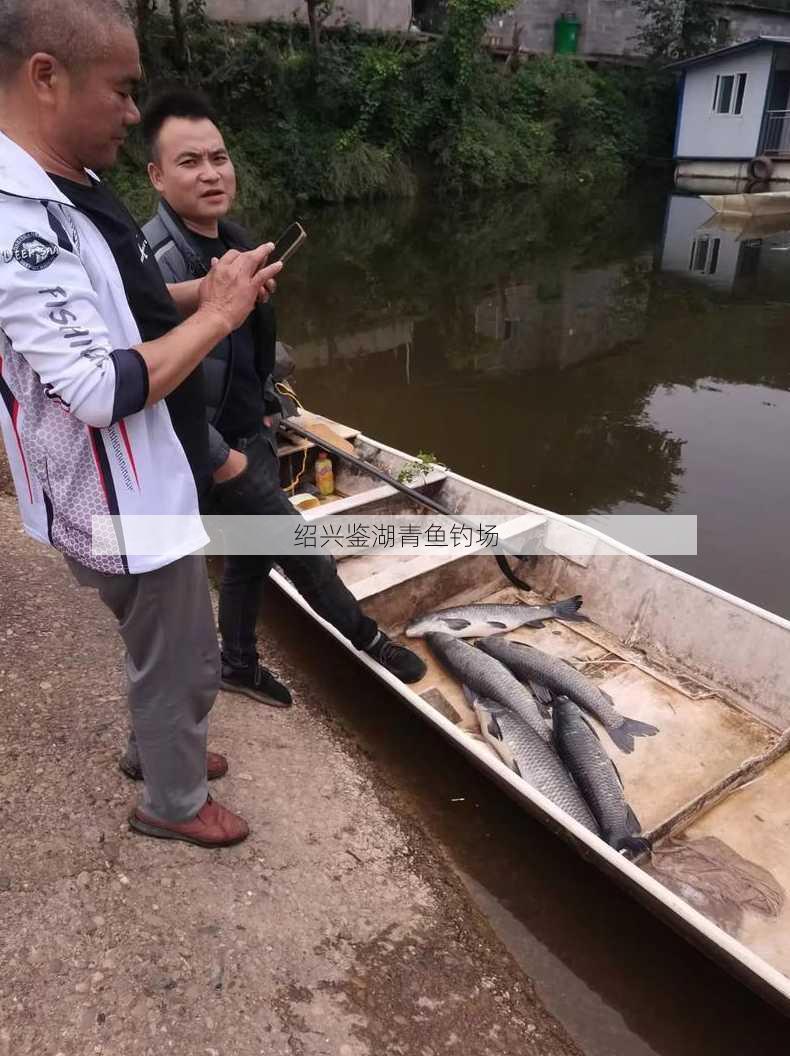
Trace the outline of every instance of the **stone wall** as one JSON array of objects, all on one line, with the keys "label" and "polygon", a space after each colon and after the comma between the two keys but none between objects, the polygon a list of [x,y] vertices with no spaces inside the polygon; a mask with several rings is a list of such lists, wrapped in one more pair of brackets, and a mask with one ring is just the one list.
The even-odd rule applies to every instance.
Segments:
[{"label": "stone wall", "polygon": [[[336,12],[327,24],[335,24],[350,21],[369,29],[406,31],[409,27],[412,7],[411,0],[338,0]],[[289,21],[295,18],[305,23],[307,7],[303,0],[226,0],[207,0],[207,11],[211,18],[250,23],[275,20]]]}]

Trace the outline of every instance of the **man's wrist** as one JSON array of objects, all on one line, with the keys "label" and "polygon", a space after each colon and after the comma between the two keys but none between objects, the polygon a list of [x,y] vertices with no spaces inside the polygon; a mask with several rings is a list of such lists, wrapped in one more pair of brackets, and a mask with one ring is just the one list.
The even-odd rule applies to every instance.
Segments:
[{"label": "man's wrist", "polygon": [[205,302],[199,306],[192,319],[209,329],[213,338],[212,345],[216,344],[232,333],[234,327],[232,322],[220,308]]}]

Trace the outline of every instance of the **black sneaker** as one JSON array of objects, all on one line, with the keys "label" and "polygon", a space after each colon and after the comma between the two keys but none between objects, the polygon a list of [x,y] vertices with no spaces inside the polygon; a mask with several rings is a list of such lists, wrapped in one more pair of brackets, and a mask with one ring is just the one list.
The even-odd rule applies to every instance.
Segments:
[{"label": "black sneaker", "polygon": [[427,669],[425,664],[419,656],[408,648],[395,644],[380,630],[372,644],[363,651],[406,684],[420,681],[425,676]]},{"label": "black sneaker", "polygon": [[221,688],[226,691],[245,695],[273,707],[288,708],[292,705],[291,692],[258,662],[254,667],[243,669],[233,668],[226,664],[222,664]]}]

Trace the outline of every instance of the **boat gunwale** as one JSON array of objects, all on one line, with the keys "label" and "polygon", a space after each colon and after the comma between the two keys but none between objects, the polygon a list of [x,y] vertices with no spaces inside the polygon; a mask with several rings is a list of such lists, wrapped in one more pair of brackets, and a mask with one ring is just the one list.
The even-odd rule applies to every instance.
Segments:
[{"label": "boat gunwale", "polygon": [[[590,535],[619,551],[625,556],[632,557],[658,570],[669,574],[718,598],[790,632],[790,620],[724,590],[699,578],[634,549],[595,528],[572,518],[533,504],[461,475],[446,467],[446,478],[459,481],[475,490],[486,493],[542,515],[548,519],[563,523],[576,530]],[[374,447],[410,461],[414,460],[411,455],[359,433],[355,438]],[[561,558],[566,555],[556,553]]]}]

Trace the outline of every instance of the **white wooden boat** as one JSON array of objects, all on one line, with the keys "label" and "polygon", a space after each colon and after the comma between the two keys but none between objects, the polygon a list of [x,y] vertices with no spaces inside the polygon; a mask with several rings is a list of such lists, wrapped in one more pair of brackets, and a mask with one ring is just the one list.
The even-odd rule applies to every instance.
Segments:
[{"label": "white wooden boat", "polygon": [[783,215],[790,214],[790,191],[750,194],[701,195],[702,199],[717,213],[750,217]]},{"label": "white wooden boat", "polygon": [[[509,635],[567,659],[608,690],[621,712],[659,727],[658,736],[638,740],[633,755],[622,755],[604,735],[601,739],[622,773],[626,794],[653,846],[653,860],[629,861],[579,824],[505,766],[482,738],[459,685],[438,664],[420,639],[401,639],[420,652],[429,666],[423,681],[408,687],[359,652],[311,610],[280,571],[271,573],[277,584],[378,677],[521,804],[659,916],[767,998],[790,1012],[790,908],[785,899],[790,877],[790,622],[626,547],[597,531],[442,469],[430,474],[421,488],[455,512],[470,515],[514,514],[540,551],[521,573],[535,589],[527,596],[509,584],[492,556],[468,551],[407,557],[360,555],[339,560],[340,575],[370,615],[397,640],[414,617],[457,603],[552,599],[581,593],[590,624],[549,622],[544,629],[521,629]],[[408,497],[353,467],[335,460],[337,497],[306,513],[313,520],[334,512],[377,515],[421,512]],[[396,476],[411,456],[337,425],[358,457]],[[308,470],[316,452],[303,442],[282,446],[281,457],[304,459]]]}]

